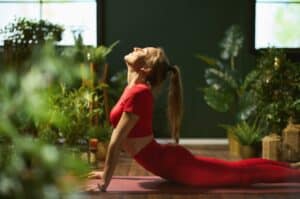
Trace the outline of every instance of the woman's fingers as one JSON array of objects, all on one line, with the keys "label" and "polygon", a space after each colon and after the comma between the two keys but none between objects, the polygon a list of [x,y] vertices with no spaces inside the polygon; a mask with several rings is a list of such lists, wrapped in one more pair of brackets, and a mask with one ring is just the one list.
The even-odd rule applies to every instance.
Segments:
[{"label": "woman's fingers", "polygon": [[85,189],[85,191],[90,192],[95,192],[99,191],[99,187],[96,185],[90,185],[92,186],[87,186]]},{"label": "woman's fingers", "polygon": [[94,179],[98,177],[97,174],[93,173],[92,173],[88,175],[88,179]]},{"label": "woman's fingers", "polygon": [[93,171],[91,172],[87,175],[88,180],[89,179],[101,179],[102,177],[102,173],[104,172],[94,171]]}]

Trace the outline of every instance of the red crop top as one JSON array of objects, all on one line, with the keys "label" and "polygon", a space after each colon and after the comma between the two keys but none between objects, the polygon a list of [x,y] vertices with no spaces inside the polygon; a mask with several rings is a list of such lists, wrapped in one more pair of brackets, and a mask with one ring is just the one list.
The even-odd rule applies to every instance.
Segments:
[{"label": "red crop top", "polygon": [[136,84],[131,87],[126,87],[123,92],[119,100],[116,104],[112,109],[110,113],[110,121],[115,129],[120,119],[123,112],[130,112],[135,114],[139,116],[139,119],[127,137],[140,137],[147,136],[152,134],[152,125],[153,97],[150,89],[147,85],[143,84]]}]

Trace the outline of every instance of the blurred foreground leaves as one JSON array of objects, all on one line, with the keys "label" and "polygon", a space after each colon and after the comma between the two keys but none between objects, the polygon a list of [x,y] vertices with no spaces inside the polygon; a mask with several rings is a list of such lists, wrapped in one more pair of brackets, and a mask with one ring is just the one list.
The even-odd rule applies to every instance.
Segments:
[{"label": "blurred foreground leaves", "polygon": [[[43,46],[37,47],[30,62],[30,69],[20,74],[16,72],[7,65],[0,72],[0,198],[71,198],[75,197],[74,193],[75,184],[79,182],[75,176],[80,176],[87,172],[87,166],[77,158],[77,154],[70,154],[68,148],[63,149],[59,149],[55,146],[41,140],[37,135],[37,127],[43,124],[51,125],[55,128],[62,128],[67,124],[68,120],[61,115],[54,115],[49,99],[54,96],[61,94],[61,86],[68,88],[72,87],[76,82],[80,81],[82,70],[71,56],[61,56],[55,48],[54,44],[50,42]],[[76,199],[80,196],[76,194]],[[84,74],[88,74],[87,70]]]}]

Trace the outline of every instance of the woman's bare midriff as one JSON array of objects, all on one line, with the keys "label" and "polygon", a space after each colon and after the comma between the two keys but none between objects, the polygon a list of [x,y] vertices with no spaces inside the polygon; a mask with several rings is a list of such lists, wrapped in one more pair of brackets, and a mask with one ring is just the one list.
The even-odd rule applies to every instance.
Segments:
[{"label": "woman's bare midriff", "polygon": [[123,143],[123,149],[133,157],[148,144],[153,140],[153,135],[148,135],[150,136],[138,137],[130,138],[126,138],[126,139]]}]

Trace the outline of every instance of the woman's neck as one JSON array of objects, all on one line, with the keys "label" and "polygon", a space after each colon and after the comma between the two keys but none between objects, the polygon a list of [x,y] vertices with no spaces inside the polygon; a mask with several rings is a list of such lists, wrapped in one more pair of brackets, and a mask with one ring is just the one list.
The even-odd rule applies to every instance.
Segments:
[{"label": "woman's neck", "polygon": [[147,84],[146,79],[142,74],[138,73],[135,71],[128,71],[127,78],[127,82],[129,87],[133,86],[133,85],[142,83],[143,84]]}]

